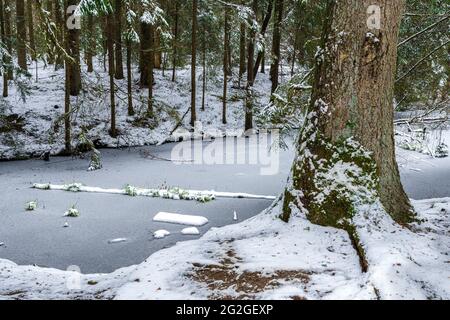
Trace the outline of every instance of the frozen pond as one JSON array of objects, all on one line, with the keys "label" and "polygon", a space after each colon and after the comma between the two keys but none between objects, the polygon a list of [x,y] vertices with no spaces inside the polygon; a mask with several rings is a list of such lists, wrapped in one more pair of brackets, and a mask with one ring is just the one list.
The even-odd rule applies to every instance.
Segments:
[{"label": "frozen pond", "polygon": [[[91,186],[107,188],[122,188],[128,184],[141,187],[177,186],[188,189],[242,192],[265,195],[278,195],[285,183],[293,156],[292,150],[281,151],[279,172],[274,175],[260,176],[260,165],[196,165],[189,163],[178,165],[163,159],[170,159],[174,144],[124,150],[102,150],[104,169],[87,173],[87,159],[53,158],[49,163],[39,160],[8,162],[0,163],[0,244],[0,258],[8,259],[20,264],[28,264],[65,269],[73,265],[79,266],[83,273],[106,273],[122,267],[140,263],[156,251],[174,244],[178,241],[194,239],[200,236],[181,235],[181,231],[185,226],[152,222],[154,215],[160,211],[203,216],[209,218],[209,224],[199,228],[202,235],[210,228],[234,223],[233,211],[237,212],[240,221],[256,215],[272,203],[267,200],[232,199],[220,199],[204,204],[193,201],[181,201],[105,194],[75,193],[56,191],[42,191],[31,189],[32,182],[62,184],[78,182]],[[450,196],[450,167],[447,158],[438,164],[423,160],[420,155],[410,160],[412,153],[401,152],[399,160],[406,189],[412,198],[419,199]],[[77,218],[65,218],[62,214],[74,204],[82,214]],[[171,232],[170,236],[159,240],[153,239],[153,233],[161,228]],[[25,203],[33,200],[38,200],[38,209],[33,212],[25,212]],[[110,244],[110,240],[126,237],[127,241]],[[67,221],[71,227],[63,227]],[[257,148],[254,144],[247,148]]]}]

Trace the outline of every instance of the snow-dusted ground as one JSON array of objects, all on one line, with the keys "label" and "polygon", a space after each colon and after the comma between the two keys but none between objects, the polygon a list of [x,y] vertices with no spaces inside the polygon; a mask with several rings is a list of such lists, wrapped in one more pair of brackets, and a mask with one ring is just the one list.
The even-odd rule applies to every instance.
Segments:
[{"label": "snow-dusted ground", "polygon": [[[19,266],[5,260],[0,260],[0,297],[6,299],[39,299],[46,298],[69,299],[85,298],[108,299],[189,299],[222,298],[283,299],[450,299],[449,239],[450,214],[450,198],[414,202],[415,206],[425,222],[414,227],[414,232],[400,227],[380,212],[377,206],[361,211],[357,218],[358,226],[370,265],[368,273],[362,273],[357,256],[346,233],[340,230],[313,225],[303,217],[297,217],[288,225],[276,218],[280,210],[277,206],[257,216],[239,224],[211,230],[199,240],[178,243],[176,246],[157,252],[139,265],[118,270],[110,274],[83,275],[76,273],[26,266]],[[370,218],[365,217],[365,212],[370,213]]]},{"label": "snow-dusted ground", "polygon": [[[83,65],[83,84],[86,89],[79,97],[72,97],[72,104],[74,111],[72,119],[74,145],[76,145],[82,126],[87,130],[87,136],[95,141],[98,145],[108,147],[125,147],[151,145],[163,142],[168,138],[178,122],[186,113],[190,106],[190,68],[177,70],[177,79],[174,84],[171,80],[171,72],[167,71],[163,77],[161,70],[155,70],[155,82],[154,90],[156,120],[145,119],[147,104],[148,90],[139,88],[138,82],[139,76],[138,70],[134,70],[134,104],[137,116],[127,117],[127,80],[116,80],[117,92],[117,128],[120,134],[119,138],[111,138],[108,132],[110,117],[108,76],[103,70],[103,63],[97,60],[96,73],[87,74]],[[38,83],[32,77],[30,84],[30,91],[25,103],[21,100],[21,96],[15,86],[11,86],[9,98],[0,97],[0,115],[9,116],[14,115],[20,119],[8,119],[13,122],[12,130],[0,121],[0,137],[0,160],[9,159],[35,157],[46,151],[56,154],[62,151],[64,146],[64,129],[62,119],[64,108],[64,70],[54,71],[52,66],[45,67],[39,63],[38,72]],[[198,83],[197,108],[198,121],[201,121],[203,131],[227,131],[229,136],[235,135],[244,128],[244,112],[243,99],[245,91],[237,88],[230,82],[228,96],[227,126],[222,124],[222,74],[219,70],[216,75],[209,75],[205,111],[200,111],[202,96],[200,80]],[[270,95],[270,82],[267,74],[258,74],[255,85],[256,104],[267,105]],[[184,118],[182,127],[189,128],[190,114]],[[30,73],[35,75],[35,65],[30,65]],[[202,69],[198,67],[198,76],[201,81]]]}]

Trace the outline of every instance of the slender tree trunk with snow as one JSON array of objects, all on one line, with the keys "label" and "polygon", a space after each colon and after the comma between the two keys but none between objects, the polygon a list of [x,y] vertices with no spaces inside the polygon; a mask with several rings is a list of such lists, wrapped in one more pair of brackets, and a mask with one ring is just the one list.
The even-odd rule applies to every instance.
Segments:
[{"label": "slender tree trunk with snow", "polygon": [[[70,28],[68,32],[69,44],[70,53],[74,61],[70,64],[71,72],[70,70],[71,94],[73,96],[78,96],[80,92],[82,87],[81,78],[80,55],[80,30],[76,28]],[[78,0],[68,0],[68,6],[77,6],[80,1]],[[66,18],[72,18],[67,15],[67,11],[66,10]]]},{"label": "slender tree trunk with snow", "polygon": [[149,33],[150,51],[149,57],[148,80],[148,99],[147,114],[149,118],[153,118],[154,114],[154,109],[153,102],[154,98],[153,96],[154,74],[155,51],[155,35],[154,26],[150,24],[149,25],[149,30],[148,28]]},{"label": "slender tree trunk with snow", "polygon": [[178,28],[179,20],[179,5],[178,0],[174,0],[175,4],[174,22],[173,33],[173,44],[172,55],[173,53],[172,62],[172,82],[175,82],[176,78],[177,55]]},{"label": "slender tree trunk with snow", "polygon": [[33,61],[36,61],[36,48],[34,30],[34,26],[33,5],[33,1],[35,0],[27,0],[27,18],[28,26],[29,44],[31,51],[31,56]]},{"label": "slender tree trunk with snow", "polygon": [[[351,220],[360,203],[370,203],[379,199],[387,212],[399,223],[411,222],[415,216],[401,183],[395,156],[393,117],[393,92],[397,53],[398,33],[404,6],[404,0],[366,0],[362,1],[342,0],[329,2],[327,10],[328,14],[323,33],[323,49],[318,56],[309,116],[300,135],[297,147],[297,154],[285,193],[282,219],[288,221],[292,215],[299,211],[305,213],[312,222],[323,225],[342,228],[348,231],[357,246],[357,236]],[[367,10],[371,4],[381,7],[381,29],[369,29]],[[341,170],[348,181],[344,184],[332,187],[336,177],[331,174],[334,169]]]},{"label": "slender tree trunk with snow", "polygon": [[88,36],[87,34],[88,40],[88,47],[86,50],[86,54],[87,72],[91,74],[94,70],[93,63],[93,59],[95,47],[94,28],[94,18],[92,15],[88,15],[87,20],[88,31],[87,29]]},{"label": "slender tree trunk with snow", "polygon": [[205,112],[206,106],[206,96],[207,76],[207,66],[206,57],[207,59],[206,50],[206,30],[204,30],[202,42],[202,58],[203,62],[202,69],[202,105],[201,110]]},{"label": "slender tree trunk with snow", "polygon": [[223,94],[222,117],[222,122],[223,124],[227,124],[227,103],[228,81],[228,63],[229,41],[229,12],[228,8],[225,8],[224,15],[224,47],[223,70],[224,81],[223,86]]},{"label": "slender tree trunk with snow", "polygon": [[[64,24],[64,15],[62,11],[61,3],[59,1],[55,1],[54,8],[55,25],[56,31],[56,38],[59,43],[62,44],[64,43],[64,31],[66,27]],[[57,47],[56,52],[56,57],[53,56],[53,51],[51,54],[51,60],[54,60],[55,65],[55,69],[56,71],[65,67],[64,66],[65,61],[63,53]]]},{"label": "slender tree trunk with snow", "polygon": [[[1,39],[2,43],[6,44],[7,39],[6,41],[5,22],[5,8],[3,0],[0,0],[0,27]],[[3,97],[8,97],[9,93],[8,82],[9,81],[7,67],[5,67],[2,74],[3,80]],[[2,63],[5,65],[9,64],[7,56],[6,55],[3,55],[3,59]]]},{"label": "slender tree trunk with snow", "polygon": [[27,64],[27,55],[26,44],[27,34],[26,29],[25,8],[25,4],[24,0],[16,0],[16,19],[17,41],[16,39],[17,47],[18,66],[24,71],[28,71]]},{"label": "slender tree trunk with snow", "polygon": [[277,88],[279,84],[279,79],[280,57],[281,32],[281,25],[283,17],[283,12],[284,0],[275,0],[274,16],[275,15],[273,36],[272,47],[272,62],[270,70],[270,76],[272,84],[271,91],[273,94]]},{"label": "slender tree trunk with snow", "polygon": [[246,28],[245,23],[241,23],[240,26],[240,33],[239,52],[239,56],[240,54],[239,61],[239,68],[238,83],[238,87],[241,88],[241,84],[243,76],[246,71]]},{"label": "slender tree trunk with snow", "polygon": [[[5,41],[6,47],[11,56],[12,54],[12,34],[11,19],[10,17],[12,9],[11,4],[11,0],[4,0],[4,9],[5,37]],[[13,80],[13,70],[10,66],[7,71],[8,76],[8,80]],[[11,57],[7,57],[8,64],[12,63]]]},{"label": "slender tree trunk with snow", "polygon": [[114,48],[114,40],[115,36],[114,31],[114,14],[108,14],[107,19],[107,38],[108,60],[108,67],[110,90],[110,119],[111,117],[110,124],[110,133],[111,137],[117,137],[116,122],[116,113],[115,90],[114,78],[115,72],[115,62],[114,57],[115,53]]},{"label": "slender tree trunk with snow", "polygon": [[115,28],[114,32],[115,38],[114,37],[115,47],[115,79],[124,79],[123,59],[122,50],[122,0],[115,0],[114,11]]},{"label": "slender tree trunk with snow", "polygon": [[132,84],[132,45],[131,40],[127,39],[126,44],[126,55],[127,77],[127,87],[128,109],[128,115],[132,117],[135,113],[133,105]]},{"label": "slender tree trunk with snow", "polygon": [[[247,85],[246,89],[245,110],[245,131],[253,129],[253,96],[254,72],[255,67],[254,62],[254,58],[256,35],[256,31],[252,28],[250,28],[247,55],[248,53],[247,66]],[[253,10],[256,14],[257,10],[257,0],[253,0]]]},{"label": "slender tree trunk with snow", "polygon": [[192,40],[191,47],[192,45],[191,52],[191,109],[191,118],[190,123],[193,128],[197,119],[196,112],[196,66],[197,44],[197,24],[198,0],[193,0],[192,7]]}]

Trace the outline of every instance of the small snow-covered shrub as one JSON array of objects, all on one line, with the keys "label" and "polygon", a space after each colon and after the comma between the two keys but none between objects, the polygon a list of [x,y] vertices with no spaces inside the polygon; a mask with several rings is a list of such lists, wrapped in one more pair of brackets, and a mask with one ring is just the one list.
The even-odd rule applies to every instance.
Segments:
[{"label": "small snow-covered shrub", "polygon": [[72,206],[69,210],[65,212],[64,216],[67,217],[79,217],[80,213],[78,209],[75,208],[75,204],[74,206]]},{"label": "small snow-covered shrub", "polygon": [[29,211],[33,211],[37,209],[37,201],[31,201],[27,203],[26,206],[26,210]]},{"label": "small snow-covered shrub", "polygon": [[88,171],[93,171],[98,170],[102,168],[101,154],[100,153],[97,149],[94,149],[92,154],[89,166]]},{"label": "small snow-covered shrub", "polygon": [[132,196],[133,197],[137,196],[137,188],[133,186],[129,185],[127,185],[124,190],[125,190],[125,192],[128,196]]},{"label": "small snow-covered shrub", "polygon": [[449,153],[448,147],[447,144],[443,143],[440,143],[437,147],[435,152],[435,156],[438,158],[443,158],[448,157]]}]

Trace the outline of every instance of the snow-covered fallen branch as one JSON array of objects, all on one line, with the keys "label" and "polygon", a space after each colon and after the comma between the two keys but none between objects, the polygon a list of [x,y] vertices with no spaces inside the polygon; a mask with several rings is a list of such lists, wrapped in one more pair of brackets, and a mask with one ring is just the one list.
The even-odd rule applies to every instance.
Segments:
[{"label": "snow-covered fallen branch", "polygon": [[255,194],[242,193],[222,192],[203,190],[205,191],[195,190],[187,190],[179,188],[161,189],[147,189],[134,187],[129,185],[122,189],[110,189],[95,187],[85,186],[79,183],[68,184],[64,185],[46,184],[42,184],[34,183],[33,188],[41,190],[54,190],[74,192],[101,193],[134,196],[140,196],[178,200],[195,200],[201,202],[208,202],[218,198],[233,198],[248,199],[275,200],[276,196],[254,195]]}]

